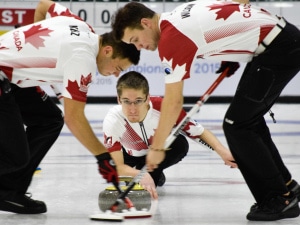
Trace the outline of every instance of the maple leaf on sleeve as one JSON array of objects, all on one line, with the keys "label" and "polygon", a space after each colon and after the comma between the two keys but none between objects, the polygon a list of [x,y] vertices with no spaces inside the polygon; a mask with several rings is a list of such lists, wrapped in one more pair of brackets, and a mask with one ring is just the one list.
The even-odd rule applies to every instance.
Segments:
[{"label": "maple leaf on sleeve", "polygon": [[216,12],[217,16],[216,20],[223,18],[225,20],[236,11],[239,12],[240,12],[239,4],[235,3],[225,3],[221,4],[215,4],[208,6],[210,9],[211,10],[219,10]]},{"label": "maple leaf on sleeve", "polygon": [[40,24],[39,25],[35,25],[31,26],[29,30],[25,31],[24,30],[25,39],[25,43],[29,43],[34,46],[34,47],[38,49],[40,47],[44,47],[44,40],[42,37],[42,36],[46,37],[47,36],[51,36],[48,34],[54,31],[47,28],[42,28]]},{"label": "maple leaf on sleeve", "polygon": [[51,16],[52,17],[60,16],[64,16],[73,17],[77,19],[82,20],[81,18],[73,13],[67,8],[64,6],[56,4],[53,4],[49,7],[48,12]]},{"label": "maple leaf on sleeve", "polygon": [[188,135],[190,137],[195,137],[199,136],[199,128],[192,123],[193,122],[188,122],[186,126],[185,125],[184,130]]},{"label": "maple leaf on sleeve", "polygon": [[80,87],[75,79],[74,81],[68,80],[68,86],[66,88],[69,93],[70,94],[72,99],[83,102],[85,102],[87,97],[87,92],[84,92],[80,90]]}]

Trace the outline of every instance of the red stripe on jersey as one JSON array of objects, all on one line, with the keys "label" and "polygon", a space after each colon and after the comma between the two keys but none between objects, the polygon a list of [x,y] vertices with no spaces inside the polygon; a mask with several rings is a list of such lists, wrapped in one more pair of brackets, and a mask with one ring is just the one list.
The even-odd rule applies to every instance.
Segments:
[{"label": "red stripe on jersey", "polygon": [[182,33],[168,21],[165,20],[160,23],[161,34],[159,44],[158,42],[159,55],[162,62],[165,58],[168,61],[172,61],[172,69],[174,70],[176,66],[181,66],[186,64],[185,69],[186,72],[182,79],[186,79],[190,77],[190,68],[198,48],[195,43]]},{"label": "red stripe on jersey", "polygon": [[205,39],[207,43],[210,43],[218,40],[224,38],[238,34],[249,31],[250,30],[258,28],[255,22],[251,23],[246,22],[248,23],[233,24],[226,25],[222,27],[220,27],[206,31],[204,34]]},{"label": "red stripe on jersey", "polygon": [[135,151],[145,150],[143,149],[148,149],[148,147],[146,143],[140,137],[135,131],[128,123],[127,120],[125,126],[126,130],[123,134],[122,138],[121,138],[123,145],[125,145],[127,150],[132,149],[137,150]]},{"label": "red stripe on jersey", "polygon": [[275,25],[265,25],[267,26],[262,26],[260,29],[260,34],[258,42],[258,44],[260,44],[271,30],[273,29]]}]

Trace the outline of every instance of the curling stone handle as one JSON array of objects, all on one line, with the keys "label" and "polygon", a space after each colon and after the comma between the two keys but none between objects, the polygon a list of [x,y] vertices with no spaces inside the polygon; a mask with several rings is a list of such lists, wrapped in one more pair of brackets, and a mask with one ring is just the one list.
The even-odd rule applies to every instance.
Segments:
[{"label": "curling stone handle", "polygon": [[133,178],[132,176],[119,176],[119,181],[127,182],[131,182]]}]

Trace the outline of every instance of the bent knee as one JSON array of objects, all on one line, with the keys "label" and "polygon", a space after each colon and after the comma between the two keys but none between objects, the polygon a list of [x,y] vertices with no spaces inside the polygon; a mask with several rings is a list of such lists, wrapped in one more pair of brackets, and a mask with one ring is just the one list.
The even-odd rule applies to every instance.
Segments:
[{"label": "bent knee", "polygon": [[48,126],[47,124],[47,126],[55,128],[55,129],[60,131],[63,127],[65,122],[64,119],[63,113],[60,109],[56,109],[58,110],[54,113],[52,113],[51,117],[47,119]]}]

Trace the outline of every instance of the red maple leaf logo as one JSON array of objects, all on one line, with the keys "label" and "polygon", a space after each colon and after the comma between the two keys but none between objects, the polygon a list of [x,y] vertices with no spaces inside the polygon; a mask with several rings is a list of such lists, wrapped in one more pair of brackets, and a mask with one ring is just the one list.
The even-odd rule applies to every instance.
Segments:
[{"label": "red maple leaf logo", "polygon": [[41,25],[33,25],[29,30],[25,31],[24,30],[25,39],[25,43],[29,43],[34,46],[34,47],[38,49],[40,47],[44,47],[44,39],[40,37],[43,36],[51,36],[48,34],[54,31],[47,28],[42,28]]},{"label": "red maple leaf logo", "polygon": [[88,86],[92,81],[92,76],[90,72],[85,78],[82,74],[80,84],[80,90],[83,91],[87,92],[88,88]]},{"label": "red maple leaf logo", "polygon": [[58,11],[60,12],[55,11],[55,4],[52,4],[48,10],[48,13],[50,13],[51,17],[62,16],[66,16],[73,17],[77,19],[82,20],[80,17],[74,14],[68,9],[66,7],[65,11]]},{"label": "red maple leaf logo", "polygon": [[239,4],[233,3],[224,3],[222,4],[214,4],[210,6],[207,6],[211,9],[209,10],[219,10],[216,12],[217,16],[216,20],[223,18],[225,20],[232,14],[236,11],[240,13]]},{"label": "red maple leaf logo", "polygon": [[80,91],[80,89],[79,85],[78,85],[76,80],[74,81],[72,81],[68,80],[68,85],[66,89],[67,89],[70,94],[72,99],[83,102],[85,102],[87,97],[87,93],[85,92]]},{"label": "red maple leaf logo", "polygon": [[72,81],[68,80],[68,84],[67,88],[66,88],[71,95],[72,97],[72,99],[84,102],[86,101],[88,89],[89,84],[92,82],[92,77],[91,73],[86,76],[81,75],[80,84],[79,86],[77,82],[78,81]]},{"label": "red maple leaf logo", "polygon": [[[80,17],[74,14],[68,9],[67,9],[64,11],[56,12],[55,9],[55,4],[52,4],[48,10],[48,13],[52,16],[50,17],[63,16],[72,17],[79,20],[83,21]],[[92,27],[88,24],[87,24],[92,32],[95,33],[95,32]]]}]

